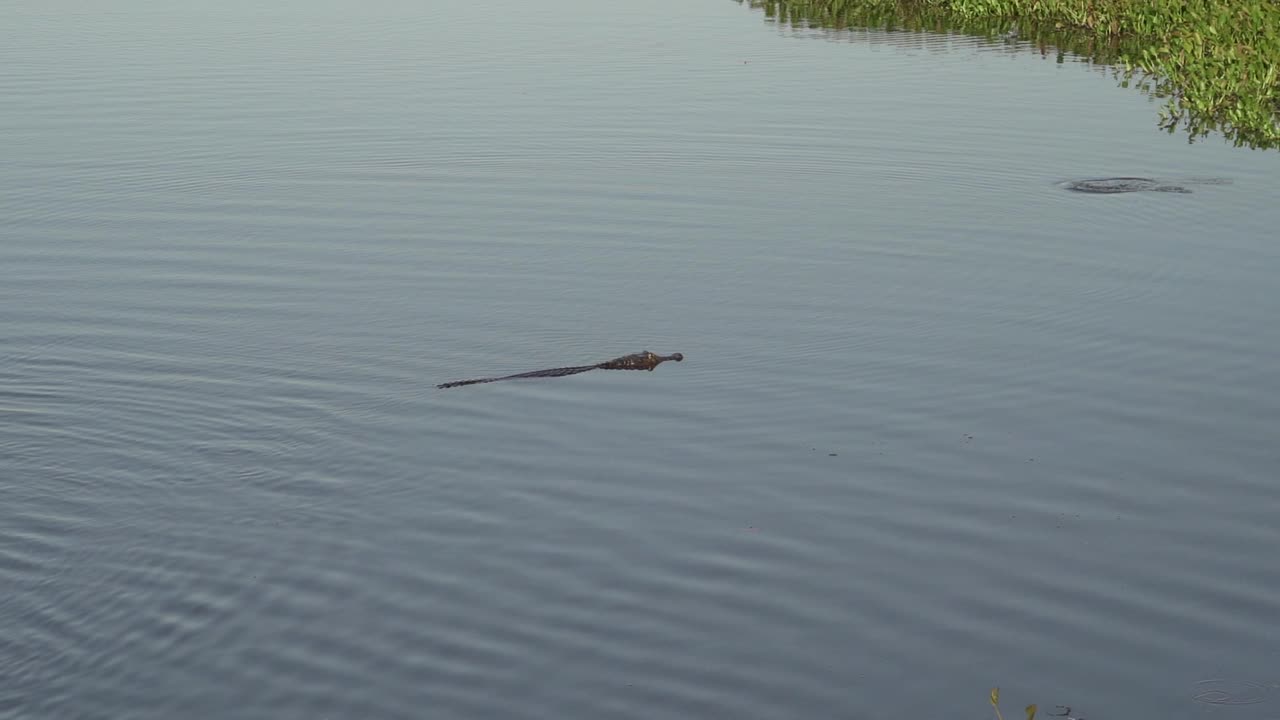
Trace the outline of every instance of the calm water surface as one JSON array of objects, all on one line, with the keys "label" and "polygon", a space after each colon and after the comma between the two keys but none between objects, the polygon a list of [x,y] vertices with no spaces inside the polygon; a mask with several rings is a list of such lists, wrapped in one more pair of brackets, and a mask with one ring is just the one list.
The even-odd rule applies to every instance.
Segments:
[{"label": "calm water surface", "polygon": [[[1002,686],[1006,714],[1062,703],[1084,718],[1279,718],[1280,422],[1279,157],[1157,132],[1157,104],[1088,65],[958,37],[784,30],[735,2],[470,2],[79,3],[20,1],[6,5],[0,40],[0,718],[498,718],[595,719],[989,717],[987,689]],[[435,390],[442,381],[599,361],[644,348],[687,355],[650,373],[591,372],[572,377]],[[1231,178],[1184,194],[1081,195],[1054,185],[1063,179],[1109,175]]]}]

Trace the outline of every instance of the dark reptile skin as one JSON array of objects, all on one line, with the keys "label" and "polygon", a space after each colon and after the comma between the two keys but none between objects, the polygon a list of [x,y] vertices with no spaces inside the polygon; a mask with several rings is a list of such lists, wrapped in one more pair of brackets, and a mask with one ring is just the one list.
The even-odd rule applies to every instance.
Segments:
[{"label": "dark reptile skin", "polygon": [[595,369],[630,370],[647,370],[651,371],[661,363],[670,360],[679,362],[683,360],[683,354],[679,353],[663,356],[647,351],[624,356],[592,365],[564,367],[528,372],[505,376],[446,382],[436,386],[441,389],[520,378],[557,377],[575,374]]}]

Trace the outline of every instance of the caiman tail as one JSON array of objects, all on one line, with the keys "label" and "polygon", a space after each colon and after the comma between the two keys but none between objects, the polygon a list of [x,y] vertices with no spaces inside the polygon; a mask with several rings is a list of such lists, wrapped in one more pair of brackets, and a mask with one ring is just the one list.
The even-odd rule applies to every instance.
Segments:
[{"label": "caiman tail", "polygon": [[520,378],[553,377],[565,376],[584,372],[595,369],[626,370],[646,370],[651,371],[663,362],[670,361],[680,362],[684,359],[682,353],[675,353],[666,356],[658,355],[649,351],[642,352],[624,356],[592,365],[564,367],[522,373],[504,376],[446,382],[436,386],[441,389]]}]

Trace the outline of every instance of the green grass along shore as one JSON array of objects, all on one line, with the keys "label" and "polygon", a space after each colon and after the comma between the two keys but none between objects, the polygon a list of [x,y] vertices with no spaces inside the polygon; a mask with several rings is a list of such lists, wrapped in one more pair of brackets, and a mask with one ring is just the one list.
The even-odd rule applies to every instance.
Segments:
[{"label": "green grass along shore", "polygon": [[1113,66],[1120,82],[1168,100],[1160,112],[1159,126],[1171,133],[1181,126],[1192,141],[1218,131],[1237,146],[1271,149],[1280,148],[1280,0],[740,0],[782,23],[836,28],[873,27],[955,31],[990,36],[1001,34],[1017,23],[1020,39],[1088,57],[1093,62]]}]

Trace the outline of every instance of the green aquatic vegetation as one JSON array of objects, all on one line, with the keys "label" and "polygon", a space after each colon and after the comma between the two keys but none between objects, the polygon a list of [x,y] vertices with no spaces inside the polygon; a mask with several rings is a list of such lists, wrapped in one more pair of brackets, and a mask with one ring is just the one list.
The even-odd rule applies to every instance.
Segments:
[{"label": "green aquatic vegetation", "polygon": [[[1085,718],[1075,717],[1072,716],[1072,707],[1063,705],[1056,705],[1057,711],[1046,713],[1050,716],[1067,720],[1085,720]],[[1000,689],[996,686],[990,690],[989,700],[995,712],[996,720],[1004,720],[999,708]],[[1035,720],[1038,710],[1037,704],[1030,704],[1025,707],[1026,720]]]},{"label": "green aquatic vegetation", "polygon": [[1237,146],[1280,149],[1280,2],[1273,0],[967,0],[737,0],[762,10],[772,20],[785,25],[840,29],[868,27],[922,31],[954,31],[993,38],[1016,26],[1019,38],[1045,55],[1071,53],[1109,67],[1121,84],[1167,100],[1159,115],[1159,127],[1171,133],[1184,128],[1190,142],[1218,131]]},{"label": "green aquatic vegetation", "polygon": [[[990,702],[996,714],[997,720],[1004,720],[999,708],[999,687],[990,689]],[[1025,711],[1027,720],[1034,720],[1037,712],[1037,704],[1026,705]]]}]

